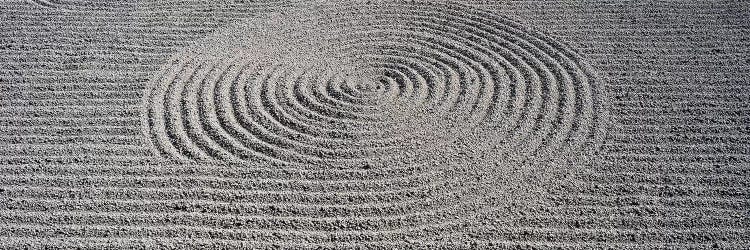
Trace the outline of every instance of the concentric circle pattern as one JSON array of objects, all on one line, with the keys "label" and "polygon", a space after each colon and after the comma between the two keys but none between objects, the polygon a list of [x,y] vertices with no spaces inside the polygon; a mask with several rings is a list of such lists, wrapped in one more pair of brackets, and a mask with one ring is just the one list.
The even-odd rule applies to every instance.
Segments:
[{"label": "concentric circle pattern", "polygon": [[601,93],[591,68],[569,47],[549,37],[502,16],[460,5],[416,2],[351,2],[347,4],[310,3],[287,12],[253,20],[227,28],[207,38],[175,57],[149,85],[144,123],[156,150],[165,157],[182,162],[209,162],[290,164],[307,166],[358,165],[364,163],[415,162],[433,158],[453,147],[457,138],[473,138],[476,147],[489,149],[483,153],[521,155],[525,158],[580,151],[597,143],[601,136]]}]

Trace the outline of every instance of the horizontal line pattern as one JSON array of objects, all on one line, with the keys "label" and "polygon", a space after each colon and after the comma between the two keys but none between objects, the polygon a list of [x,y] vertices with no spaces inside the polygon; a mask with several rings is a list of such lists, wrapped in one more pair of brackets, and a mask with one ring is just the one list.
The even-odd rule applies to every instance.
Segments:
[{"label": "horizontal line pattern", "polygon": [[[572,4],[556,8],[548,2],[536,2],[519,8],[536,10],[538,17],[547,16],[551,18],[524,18],[528,23],[575,42],[599,70],[607,84],[613,122],[598,165],[588,174],[579,177],[580,183],[575,184],[577,195],[559,202],[565,206],[575,207],[595,205],[612,209],[590,216],[611,218],[610,224],[597,224],[591,221],[576,221],[574,225],[582,227],[612,228],[625,231],[652,232],[646,237],[633,235],[621,237],[611,241],[637,243],[643,248],[670,248],[668,242],[715,244],[719,248],[744,248],[733,243],[748,244],[749,236],[731,237],[733,230],[746,230],[748,226],[750,163],[748,144],[750,114],[747,109],[750,98],[747,94],[749,61],[747,49],[750,45],[748,32],[750,9],[748,3],[731,1],[696,1],[683,3],[672,1],[604,1],[584,1],[584,4]],[[724,218],[710,223],[683,224],[677,220],[695,221],[716,216]],[[516,5],[508,4],[508,14],[516,13]],[[704,231],[714,225],[727,225],[726,228]],[[696,246],[672,246],[678,248],[705,248]],[[679,232],[683,229],[695,230],[687,234]]]},{"label": "horizontal line pattern", "polygon": [[750,61],[750,5],[741,1],[579,1],[530,1],[504,2],[469,0],[465,2],[517,18],[524,23],[569,41],[594,65],[606,85],[612,120],[607,139],[590,172],[579,176],[551,198],[552,202],[526,214],[510,214],[501,208],[493,208],[477,219],[480,225],[451,223],[450,195],[457,192],[441,186],[439,175],[418,167],[372,171],[247,168],[167,165],[151,152],[140,124],[143,93],[150,76],[175,52],[225,24],[287,6],[288,1],[238,1],[228,4],[194,0],[137,2],[28,0],[0,6],[0,130],[0,218],[3,222],[0,245],[10,247],[79,246],[80,242],[93,249],[105,246],[199,246],[312,248],[358,246],[402,248],[428,246],[463,248],[522,247],[551,248],[745,248],[750,242],[750,146],[750,98],[748,94]]}]

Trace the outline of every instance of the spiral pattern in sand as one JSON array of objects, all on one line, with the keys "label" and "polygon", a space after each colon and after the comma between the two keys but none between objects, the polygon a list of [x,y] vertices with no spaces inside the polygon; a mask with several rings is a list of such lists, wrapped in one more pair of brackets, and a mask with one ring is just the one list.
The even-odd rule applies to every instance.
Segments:
[{"label": "spiral pattern in sand", "polygon": [[157,152],[170,159],[191,162],[261,162],[323,166],[333,164],[351,165],[365,162],[420,161],[448,146],[458,137],[482,137],[476,143],[529,157],[537,155],[579,151],[587,145],[594,145],[600,138],[601,93],[591,69],[576,52],[552,38],[502,16],[460,5],[412,2],[358,3],[346,4],[310,3],[284,14],[273,15],[233,26],[207,38],[175,57],[150,84],[147,92],[144,124]]}]

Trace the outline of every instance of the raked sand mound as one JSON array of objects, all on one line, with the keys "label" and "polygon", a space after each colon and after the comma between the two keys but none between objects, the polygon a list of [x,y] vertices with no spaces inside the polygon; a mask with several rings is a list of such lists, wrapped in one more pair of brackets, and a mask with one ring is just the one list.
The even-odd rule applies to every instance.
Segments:
[{"label": "raked sand mound", "polygon": [[0,166],[0,248],[284,248],[469,249],[522,248],[745,248],[750,242],[748,159],[748,73],[747,4],[731,2],[511,1],[210,1],[196,0],[112,2],[60,0],[18,0],[0,8]]}]

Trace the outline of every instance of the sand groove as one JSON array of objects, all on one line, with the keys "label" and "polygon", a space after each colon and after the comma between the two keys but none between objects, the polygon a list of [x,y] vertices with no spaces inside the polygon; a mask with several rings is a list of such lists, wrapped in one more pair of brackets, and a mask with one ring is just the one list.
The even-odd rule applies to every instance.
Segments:
[{"label": "sand groove", "polygon": [[[747,24],[749,6],[741,1],[564,1],[556,0],[490,1],[460,0],[481,10],[457,4],[399,1],[369,4],[364,1],[313,2],[290,0],[160,0],[136,1],[12,0],[0,7],[0,193],[0,248],[263,248],[526,249],[673,249],[745,249],[748,244],[749,171],[748,53]],[[592,68],[605,79],[613,125],[601,144],[604,116],[602,84]],[[528,204],[527,197],[545,203]],[[550,192],[536,193],[537,185]]]},{"label": "sand groove", "polygon": [[[603,128],[601,90],[593,71],[576,52],[552,38],[501,16],[455,4],[391,1],[375,4],[351,1],[344,4],[310,3],[297,6],[286,13],[266,16],[220,30],[173,57],[149,83],[145,96],[143,124],[157,154],[178,163],[215,163],[242,166],[275,165],[298,171],[343,171],[335,169],[365,168],[367,174],[392,166],[424,165],[408,176],[410,181],[389,187],[376,184],[384,182],[397,184],[389,174],[354,182],[347,189],[335,183],[310,183],[300,187],[283,187],[292,192],[263,190],[275,185],[267,183],[254,188],[206,189],[202,192],[216,200],[240,202],[248,206],[284,206],[283,212],[266,213],[282,217],[268,220],[288,225],[283,215],[305,215],[291,227],[311,229],[308,223],[320,216],[329,219],[324,210],[343,217],[330,228],[351,226],[371,228],[366,234],[351,232],[351,236],[366,241],[436,235],[458,228],[476,215],[497,213],[502,207],[477,205],[484,202],[494,203],[507,194],[513,202],[526,202],[520,198],[538,187],[522,189],[508,179],[525,180],[535,173],[514,173],[505,165],[522,164],[533,158],[550,158],[553,153],[563,157],[597,148]],[[108,197],[123,201],[133,197],[144,199],[193,196],[197,193],[159,188],[130,188],[126,185],[77,194],[94,200]],[[13,191],[22,197],[32,197],[43,191],[53,196],[62,195],[62,190],[32,185]],[[502,159],[494,169],[476,165],[469,158],[487,155]],[[334,191],[361,187],[370,187],[356,192]],[[286,230],[277,228],[270,231],[286,235]],[[263,226],[257,223],[250,227],[255,230]],[[474,151],[464,150],[471,143]],[[381,222],[369,220],[375,215]]]},{"label": "sand groove", "polygon": [[258,23],[244,24],[228,28],[196,44],[173,59],[150,84],[146,96],[144,123],[156,151],[164,157],[181,162],[264,162],[283,164],[358,166],[371,163],[418,162],[431,152],[442,152],[458,137],[470,134],[481,134],[486,147],[492,147],[495,153],[523,152],[528,157],[562,152],[577,152],[593,145],[601,138],[601,93],[592,70],[575,51],[548,36],[525,27],[505,17],[454,4],[387,2],[379,5],[353,2],[346,4],[308,3],[285,15],[271,15]]}]

